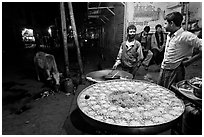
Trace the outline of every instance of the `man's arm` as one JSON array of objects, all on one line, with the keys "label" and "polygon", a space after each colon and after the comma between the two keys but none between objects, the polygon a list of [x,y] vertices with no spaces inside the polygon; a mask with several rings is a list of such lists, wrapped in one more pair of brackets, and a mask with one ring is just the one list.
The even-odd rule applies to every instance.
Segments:
[{"label": "man's arm", "polygon": [[163,33],[163,44],[160,49],[160,51],[163,51],[165,48],[166,43],[167,39],[167,34]]},{"label": "man's arm", "polygon": [[141,44],[139,43],[141,42],[136,43],[139,45],[137,45],[138,47],[137,51],[138,55],[138,61],[142,61],[144,58],[144,57]]},{"label": "man's arm", "polygon": [[190,35],[188,38],[188,42],[189,40],[190,44],[194,46],[195,49],[196,47],[199,51],[197,54],[188,59],[184,60],[183,61],[183,65],[187,67],[188,66],[194,62],[200,59],[201,57],[202,59],[202,40],[197,37],[197,36],[193,34],[194,35]]},{"label": "man's arm", "polygon": [[199,50],[199,53],[188,59],[184,60],[182,61],[184,62],[182,62],[185,67],[189,66],[189,65],[198,60],[201,58],[202,58],[202,52],[203,51]]},{"label": "man's arm", "polygon": [[117,56],[116,61],[112,68],[115,69],[116,69],[119,64],[121,64],[121,57],[123,48],[123,44],[121,44],[119,51]]}]

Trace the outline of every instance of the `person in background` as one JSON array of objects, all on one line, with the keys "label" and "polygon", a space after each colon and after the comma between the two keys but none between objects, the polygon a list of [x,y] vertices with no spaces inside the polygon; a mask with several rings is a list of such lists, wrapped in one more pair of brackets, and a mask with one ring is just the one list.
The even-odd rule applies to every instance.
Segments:
[{"label": "person in background", "polygon": [[37,33],[36,32],[35,39],[35,45],[36,43],[35,49],[35,53],[39,52],[40,51],[40,47],[41,43],[39,34]]},{"label": "person in background", "polygon": [[[169,34],[167,36],[167,40],[165,48],[164,58],[162,62],[158,81],[158,84],[164,87],[171,89],[171,85],[185,79],[185,67],[187,67],[195,61],[201,58],[202,56],[202,40],[200,39],[194,34],[188,31],[184,31],[184,30],[181,26],[181,25],[183,18],[182,14],[178,12],[173,12],[165,16],[165,25],[164,27]],[[192,50],[195,46],[199,49],[199,53],[193,56],[192,55]]]},{"label": "person in background", "polygon": [[142,63],[142,64],[145,68],[145,70],[148,70],[149,65],[151,60],[153,56],[153,54],[150,49],[151,47],[151,35],[149,35],[150,28],[149,26],[145,26],[143,31],[137,35],[136,39],[141,43],[143,53],[144,57],[144,59]]},{"label": "person in background", "polygon": [[162,26],[159,24],[158,23],[155,27],[155,31],[156,30],[154,34],[152,35],[151,40],[151,50],[153,53],[153,57],[154,61],[157,65],[161,64],[161,63],[163,59],[165,47],[166,41],[166,36],[163,32],[162,30]]},{"label": "person in background", "polygon": [[142,48],[140,42],[139,42],[135,39],[136,33],[137,28],[133,25],[129,25],[127,29],[127,40],[123,42],[122,43],[119,50],[116,60],[115,64],[113,65],[112,69],[116,69],[120,63],[123,70],[128,72],[132,74],[134,79],[136,72],[138,68],[138,67],[143,59],[143,55]]}]

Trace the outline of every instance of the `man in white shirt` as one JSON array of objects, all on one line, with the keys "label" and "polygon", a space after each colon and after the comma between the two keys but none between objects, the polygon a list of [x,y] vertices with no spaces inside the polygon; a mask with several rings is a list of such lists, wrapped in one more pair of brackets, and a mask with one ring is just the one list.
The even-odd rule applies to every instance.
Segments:
[{"label": "man in white shirt", "polygon": [[136,30],[137,30],[135,26],[134,25],[130,25],[127,29],[127,35],[128,33],[127,40],[121,43],[120,49],[117,56],[115,64],[113,66],[113,70],[114,68],[115,70],[120,63],[123,70],[128,72],[134,75],[133,76],[134,78],[137,69],[141,62],[144,57],[143,58],[142,48],[140,42],[135,39],[136,34]]},{"label": "man in white shirt", "polygon": [[[158,81],[158,84],[165,87],[170,89],[172,84],[180,81],[185,79],[185,67],[189,66],[192,63],[202,57],[202,40],[192,33],[184,30],[181,26],[181,24],[183,20],[183,16],[178,12],[172,12],[165,17],[166,22],[164,27],[169,34],[168,33],[165,49],[164,58],[161,65],[161,69]],[[199,49],[199,53],[194,56],[192,56],[192,52],[194,47]]]}]

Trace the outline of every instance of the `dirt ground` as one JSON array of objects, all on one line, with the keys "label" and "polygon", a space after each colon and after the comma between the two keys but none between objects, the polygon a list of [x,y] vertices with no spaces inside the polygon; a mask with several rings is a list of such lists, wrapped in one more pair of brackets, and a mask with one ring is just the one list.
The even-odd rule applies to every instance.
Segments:
[{"label": "dirt ground", "polygon": [[[77,108],[76,100],[77,96],[83,89],[91,84],[88,80],[85,83],[78,85],[75,94],[67,95],[65,92],[55,93],[43,98],[38,98],[39,93],[46,90],[50,90],[43,83],[36,80],[36,76],[32,61],[33,57],[32,52],[24,51],[15,54],[3,53],[2,58],[3,62],[2,63],[2,134],[5,135],[67,135],[65,134],[74,135],[100,134],[92,127],[85,122],[79,114]],[[137,79],[144,79],[144,76],[148,76],[149,80],[157,81],[159,71],[159,67],[155,65],[150,65],[148,72],[142,67],[138,70]],[[195,76],[202,76],[202,59],[189,66],[186,70],[186,80]],[[98,69],[97,63],[97,58],[93,55],[88,56],[84,65],[85,74]],[[102,62],[102,69],[111,68],[113,64],[106,59]],[[56,59],[59,66],[63,66],[62,56]],[[59,71],[63,72],[63,68],[59,68]],[[73,70],[75,69],[73,66]]]}]

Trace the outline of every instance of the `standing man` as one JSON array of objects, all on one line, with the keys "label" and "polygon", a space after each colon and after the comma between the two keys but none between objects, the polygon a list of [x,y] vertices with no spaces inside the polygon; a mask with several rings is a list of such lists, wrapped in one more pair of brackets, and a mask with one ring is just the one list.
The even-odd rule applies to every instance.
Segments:
[{"label": "standing man", "polygon": [[143,31],[137,35],[136,39],[141,43],[143,53],[144,57],[144,59],[142,63],[142,64],[145,68],[145,70],[148,70],[149,65],[151,60],[153,56],[153,54],[150,49],[151,47],[151,35],[149,34],[150,28],[149,26],[145,26]]},{"label": "standing man", "polygon": [[[166,22],[164,27],[169,34],[168,33],[167,39],[164,56],[161,66],[160,74],[159,75],[158,84],[165,87],[170,89],[172,84],[180,81],[185,79],[185,67],[189,66],[192,63],[202,57],[202,41],[197,36],[190,32],[184,30],[181,26],[181,24],[183,20],[183,16],[178,12],[173,12],[165,16],[165,18]],[[199,48],[199,53],[193,56],[192,55],[192,51],[193,47],[195,47]]]},{"label": "standing man", "polygon": [[154,34],[152,35],[151,42],[151,51],[153,52],[153,56],[154,60],[157,65],[160,65],[163,59],[165,47],[166,41],[166,36],[163,32],[162,30],[162,26],[159,24],[158,23],[155,27],[155,31],[156,30]]},{"label": "standing man", "polygon": [[140,65],[141,61],[143,58],[142,48],[140,42],[139,43],[136,39],[135,41],[136,31],[137,30],[136,27],[133,25],[129,25],[127,29],[127,40],[121,43],[120,49],[115,63],[113,67],[115,70],[120,63],[123,70],[128,72],[132,74],[133,74],[133,78],[135,77],[136,71],[137,70],[139,65]]}]

